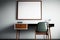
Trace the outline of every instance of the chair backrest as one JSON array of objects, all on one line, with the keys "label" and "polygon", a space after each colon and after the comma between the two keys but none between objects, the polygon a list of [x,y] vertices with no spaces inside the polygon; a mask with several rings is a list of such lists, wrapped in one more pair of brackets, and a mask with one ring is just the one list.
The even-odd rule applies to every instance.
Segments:
[{"label": "chair backrest", "polygon": [[47,30],[47,22],[40,22],[39,21],[38,26],[36,30],[40,32],[46,32]]}]

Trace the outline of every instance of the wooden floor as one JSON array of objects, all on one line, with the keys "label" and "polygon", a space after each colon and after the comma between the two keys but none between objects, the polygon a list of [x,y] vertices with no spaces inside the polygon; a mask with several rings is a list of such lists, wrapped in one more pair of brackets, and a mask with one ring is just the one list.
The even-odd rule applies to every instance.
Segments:
[{"label": "wooden floor", "polygon": [[[0,39],[1,40],[17,40],[15,39]],[[17,39],[20,40],[35,40],[33,39]],[[46,39],[36,39],[39,40],[48,40]],[[54,40],[60,40],[60,39],[51,39]]]}]

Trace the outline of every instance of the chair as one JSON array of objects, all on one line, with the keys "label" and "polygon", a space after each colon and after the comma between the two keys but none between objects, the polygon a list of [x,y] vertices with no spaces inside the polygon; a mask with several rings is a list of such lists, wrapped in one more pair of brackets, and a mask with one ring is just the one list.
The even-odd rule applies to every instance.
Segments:
[{"label": "chair", "polygon": [[36,35],[46,35],[46,39],[49,39],[48,27],[47,23],[48,24],[47,22],[39,22],[36,28],[35,35],[35,40],[36,40]]}]

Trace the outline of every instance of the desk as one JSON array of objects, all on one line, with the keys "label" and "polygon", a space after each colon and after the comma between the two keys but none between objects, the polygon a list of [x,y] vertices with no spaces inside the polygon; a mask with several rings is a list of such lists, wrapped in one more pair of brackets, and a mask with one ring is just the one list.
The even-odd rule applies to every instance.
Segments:
[{"label": "desk", "polygon": [[17,23],[14,25],[14,29],[16,30],[16,39],[18,40],[20,36],[19,37],[20,33],[20,30],[28,30],[28,27],[31,26],[37,27],[37,24],[33,23],[28,24],[22,23]]},{"label": "desk", "polygon": [[[28,27],[31,26],[37,27],[38,24],[25,24],[17,23],[17,25],[16,23],[14,28],[16,31],[16,39],[18,40],[19,39],[20,31],[21,30],[28,30]],[[49,28],[50,36],[51,39],[51,34],[50,27],[53,27],[55,25],[53,24],[49,24]]]}]

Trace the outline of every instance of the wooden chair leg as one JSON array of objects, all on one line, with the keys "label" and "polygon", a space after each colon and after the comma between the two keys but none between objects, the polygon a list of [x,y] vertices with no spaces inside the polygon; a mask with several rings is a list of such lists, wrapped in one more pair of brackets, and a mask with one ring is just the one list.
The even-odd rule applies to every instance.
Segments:
[{"label": "wooden chair leg", "polygon": [[49,40],[49,29],[48,31],[48,35],[46,36],[48,36],[48,40]]},{"label": "wooden chair leg", "polygon": [[46,36],[48,36],[48,40],[49,40],[49,34]]},{"label": "wooden chair leg", "polygon": [[49,40],[49,35],[46,35],[46,40]]},{"label": "wooden chair leg", "polygon": [[46,40],[48,40],[48,35],[46,35]]}]

